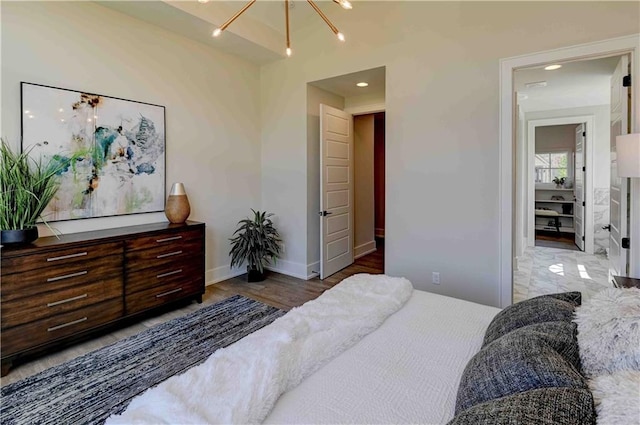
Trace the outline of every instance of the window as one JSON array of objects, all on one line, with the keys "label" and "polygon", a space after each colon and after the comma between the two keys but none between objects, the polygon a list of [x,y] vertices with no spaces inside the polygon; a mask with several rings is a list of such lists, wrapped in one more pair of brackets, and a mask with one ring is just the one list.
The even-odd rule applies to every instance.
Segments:
[{"label": "window", "polygon": [[569,152],[551,152],[547,153],[536,153],[535,158],[535,183],[552,183],[553,179],[556,178],[569,177],[569,170],[568,166],[569,162]]}]

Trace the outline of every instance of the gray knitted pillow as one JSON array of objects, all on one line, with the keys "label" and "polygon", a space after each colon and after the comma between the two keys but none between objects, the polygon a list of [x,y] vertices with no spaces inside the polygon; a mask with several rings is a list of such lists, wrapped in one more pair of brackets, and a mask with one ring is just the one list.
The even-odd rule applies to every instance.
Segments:
[{"label": "gray knitted pillow", "polygon": [[550,322],[523,327],[504,336],[487,345],[469,361],[463,373],[458,391],[456,403],[456,413],[459,413],[475,405],[509,395],[534,389],[552,387],[587,388],[586,381],[580,373],[579,354],[576,338],[576,325],[570,322]]},{"label": "gray knitted pillow", "polygon": [[545,295],[526,300],[512,305],[506,308],[496,315],[490,324],[485,334],[483,345],[484,346],[492,342],[506,334],[516,329],[529,325],[542,322],[563,321],[570,322],[573,317],[574,309],[581,304],[581,292],[567,292],[564,293]]},{"label": "gray knitted pillow", "polygon": [[594,425],[596,421],[596,414],[594,410],[592,394],[588,390],[568,388],[543,388],[528,391],[504,397],[474,406],[457,415],[448,425]]}]

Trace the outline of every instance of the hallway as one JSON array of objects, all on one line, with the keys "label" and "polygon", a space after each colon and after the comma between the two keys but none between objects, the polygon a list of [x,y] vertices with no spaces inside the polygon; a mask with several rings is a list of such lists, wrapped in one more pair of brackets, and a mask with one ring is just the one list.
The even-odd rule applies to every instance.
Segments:
[{"label": "hallway", "polygon": [[612,286],[608,281],[608,259],[603,255],[591,255],[582,252],[536,246],[527,248],[523,256],[519,259],[518,270],[514,271],[513,301],[517,302],[540,295],[569,291],[582,291],[583,298],[588,298],[603,289]]}]

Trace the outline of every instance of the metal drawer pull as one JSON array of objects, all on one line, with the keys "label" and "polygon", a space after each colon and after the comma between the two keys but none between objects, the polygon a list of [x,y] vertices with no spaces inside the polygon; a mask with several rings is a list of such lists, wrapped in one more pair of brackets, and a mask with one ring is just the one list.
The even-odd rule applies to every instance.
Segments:
[{"label": "metal drawer pull", "polygon": [[57,257],[47,258],[47,262],[49,262],[61,260],[78,257],[84,256],[88,255],[88,252],[80,252],[82,253],[78,253],[61,256]]},{"label": "metal drawer pull", "polygon": [[180,269],[173,271],[164,273],[157,275],[157,278],[161,278],[169,276],[176,274],[182,273],[183,270],[181,269]]},{"label": "metal drawer pull", "polygon": [[48,277],[47,282],[52,282],[64,279],[80,276],[84,275],[88,273],[89,272],[85,270],[85,271],[78,272],[60,276],[49,278]]},{"label": "metal drawer pull", "polygon": [[159,294],[155,295],[157,299],[168,295],[182,291],[183,288],[179,288]]},{"label": "metal drawer pull", "polygon": [[182,236],[176,236],[174,237],[170,237],[161,239],[157,239],[156,242],[158,243],[170,241],[182,239]]},{"label": "metal drawer pull", "polygon": [[54,302],[48,303],[47,302],[47,307],[51,307],[70,302],[82,299],[87,297],[89,295],[85,293],[85,294]]},{"label": "metal drawer pull", "polygon": [[47,331],[49,332],[53,331],[70,326],[71,326],[85,321],[89,319],[87,317],[83,317],[83,318],[66,323],[48,328]]},{"label": "metal drawer pull", "polygon": [[159,255],[155,258],[159,259],[168,257],[178,255],[183,253],[183,251],[181,250],[177,251],[164,254]]}]

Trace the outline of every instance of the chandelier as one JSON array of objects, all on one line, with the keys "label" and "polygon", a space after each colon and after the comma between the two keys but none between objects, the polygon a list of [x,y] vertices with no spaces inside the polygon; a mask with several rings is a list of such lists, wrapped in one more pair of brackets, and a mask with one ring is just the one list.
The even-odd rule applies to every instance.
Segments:
[{"label": "chandelier", "polygon": [[[247,4],[222,25],[214,30],[212,34],[213,37],[217,37],[221,35],[224,30],[256,2],[256,0],[250,0]],[[345,42],[345,35],[339,31],[328,18],[319,8],[313,0],[306,0],[310,5],[325,22],[340,41]],[[290,0],[284,0],[286,31],[286,46],[285,53],[289,58],[292,54],[290,39],[289,16],[289,4]],[[347,0],[331,0],[345,9],[352,9],[351,3]],[[201,3],[206,3],[210,0],[197,0]]]}]

